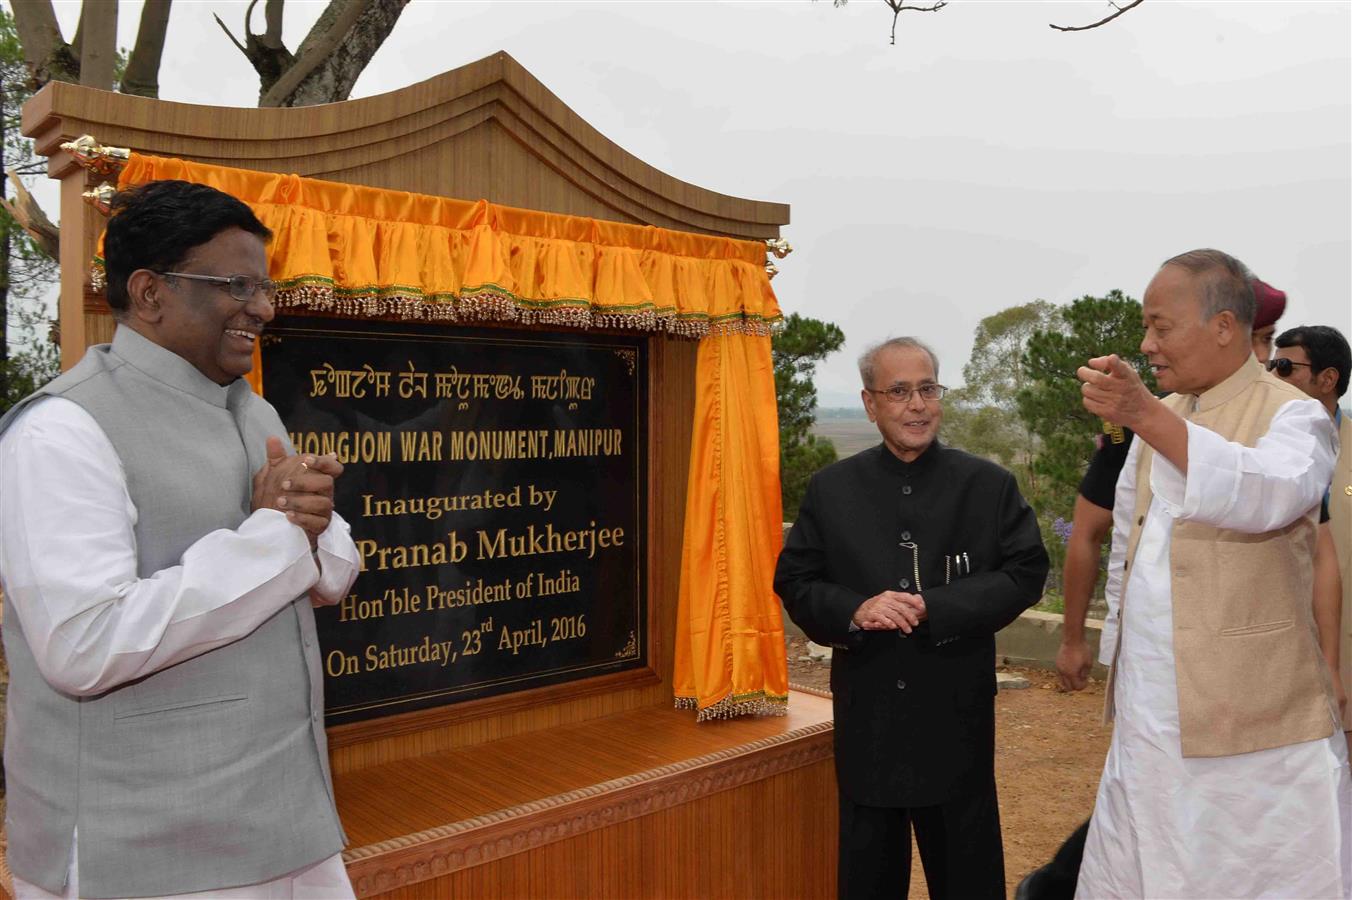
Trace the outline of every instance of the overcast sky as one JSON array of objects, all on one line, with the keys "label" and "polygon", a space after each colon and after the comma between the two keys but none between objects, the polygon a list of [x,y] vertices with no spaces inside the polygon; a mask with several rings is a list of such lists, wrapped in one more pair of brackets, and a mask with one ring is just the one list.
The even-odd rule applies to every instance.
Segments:
[{"label": "overcast sky", "polygon": [[[1147,2],[1100,30],[1064,35],[1046,26],[1092,22],[1110,10],[1106,2],[1021,3],[956,0],[939,13],[903,13],[895,48],[887,44],[891,15],[880,0],[768,2],[468,2],[413,0],[353,92],[355,98],[385,93],[505,49],[581,116],[629,152],[675,177],[724,193],[790,204],[793,222],[783,232],[795,248],[773,283],[784,310],[837,322],[847,334],[847,347],[819,368],[823,406],[858,403],[854,358],[868,343],[891,335],[916,334],[936,346],[945,383],[958,385],[977,321],[995,311],[1039,297],[1059,303],[1119,287],[1138,298],[1160,260],[1184,250],[1211,245],[1235,254],[1291,298],[1282,326],[1325,322],[1352,333],[1352,4],[1345,2]],[[240,34],[246,2],[178,0],[160,79],[163,99],[217,105],[256,105],[257,77],[211,19],[213,11]],[[325,4],[289,0],[285,42],[294,49]],[[120,44],[131,46],[141,4],[122,0]],[[79,4],[57,3],[69,38]]]}]

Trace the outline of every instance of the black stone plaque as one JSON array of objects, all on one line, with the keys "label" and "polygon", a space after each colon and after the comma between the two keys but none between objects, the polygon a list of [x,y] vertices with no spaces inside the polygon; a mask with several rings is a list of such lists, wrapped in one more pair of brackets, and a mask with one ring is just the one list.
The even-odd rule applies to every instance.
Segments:
[{"label": "black stone plaque", "polygon": [[316,610],[324,666],[328,723],[340,724],[646,666],[645,518],[646,514],[646,343],[639,337],[345,321],[290,317],[272,323],[263,350],[264,395],[278,410],[299,452],[336,453],[346,468],[336,488],[336,509],[350,525],[364,569],[341,605]]}]

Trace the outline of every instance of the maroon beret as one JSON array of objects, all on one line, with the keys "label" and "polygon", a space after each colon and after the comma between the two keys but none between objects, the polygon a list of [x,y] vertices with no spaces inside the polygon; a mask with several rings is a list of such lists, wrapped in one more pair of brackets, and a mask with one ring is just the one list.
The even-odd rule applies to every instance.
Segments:
[{"label": "maroon beret", "polygon": [[1259,329],[1275,324],[1284,313],[1287,298],[1285,292],[1277,289],[1260,280],[1254,279],[1254,291],[1256,302],[1256,311],[1255,318],[1252,328]]}]

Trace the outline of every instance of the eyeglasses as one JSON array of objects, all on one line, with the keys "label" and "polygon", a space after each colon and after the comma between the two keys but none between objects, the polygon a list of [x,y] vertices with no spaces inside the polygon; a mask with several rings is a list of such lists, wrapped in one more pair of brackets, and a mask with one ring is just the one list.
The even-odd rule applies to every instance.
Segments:
[{"label": "eyeglasses", "polygon": [[244,275],[220,276],[165,271],[155,273],[165,277],[176,277],[205,282],[226,289],[232,298],[242,303],[247,302],[257,293],[261,293],[264,299],[270,302],[274,299],[277,288],[275,282],[269,279],[258,279]]},{"label": "eyeglasses", "polygon": [[913,389],[899,385],[894,385],[886,389],[865,389],[870,393],[883,395],[890,401],[896,403],[905,403],[909,402],[913,394],[918,392],[924,401],[939,401],[948,389],[944,386],[939,384],[925,384]]},{"label": "eyeglasses", "polygon": [[1268,360],[1267,365],[1268,371],[1274,372],[1280,377],[1285,378],[1291,375],[1295,366],[1301,366],[1313,369],[1312,364],[1296,362],[1288,358],[1273,358]]}]

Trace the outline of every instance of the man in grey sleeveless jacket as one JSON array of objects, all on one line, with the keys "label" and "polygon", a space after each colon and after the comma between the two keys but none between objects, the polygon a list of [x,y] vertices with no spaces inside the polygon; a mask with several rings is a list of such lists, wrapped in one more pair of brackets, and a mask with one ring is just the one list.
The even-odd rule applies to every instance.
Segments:
[{"label": "man in grey sleeveless jacket", "polygon": [[4,645],[11,672],[5,755],[9,860],[19,897],[143,897],[238,889],[228,896],[352,896],[340,856],[344,838],[334,805],[323,725],[322,676],[311,603],[336,603],[355,579],[358,558],[346,524],[332,510],[333,480],[343,469],[334,458],[290,455],[285,430],[274,409],[240,380],[251,368],[254,345],[273,312],[265,245],[271,234],[243,203],[209,187],[164,180],[118,195],[105,238],[107,297],[119,324],[111,344],[92,347],[81,362],[0,418],[0,575],[4,589]]}]

